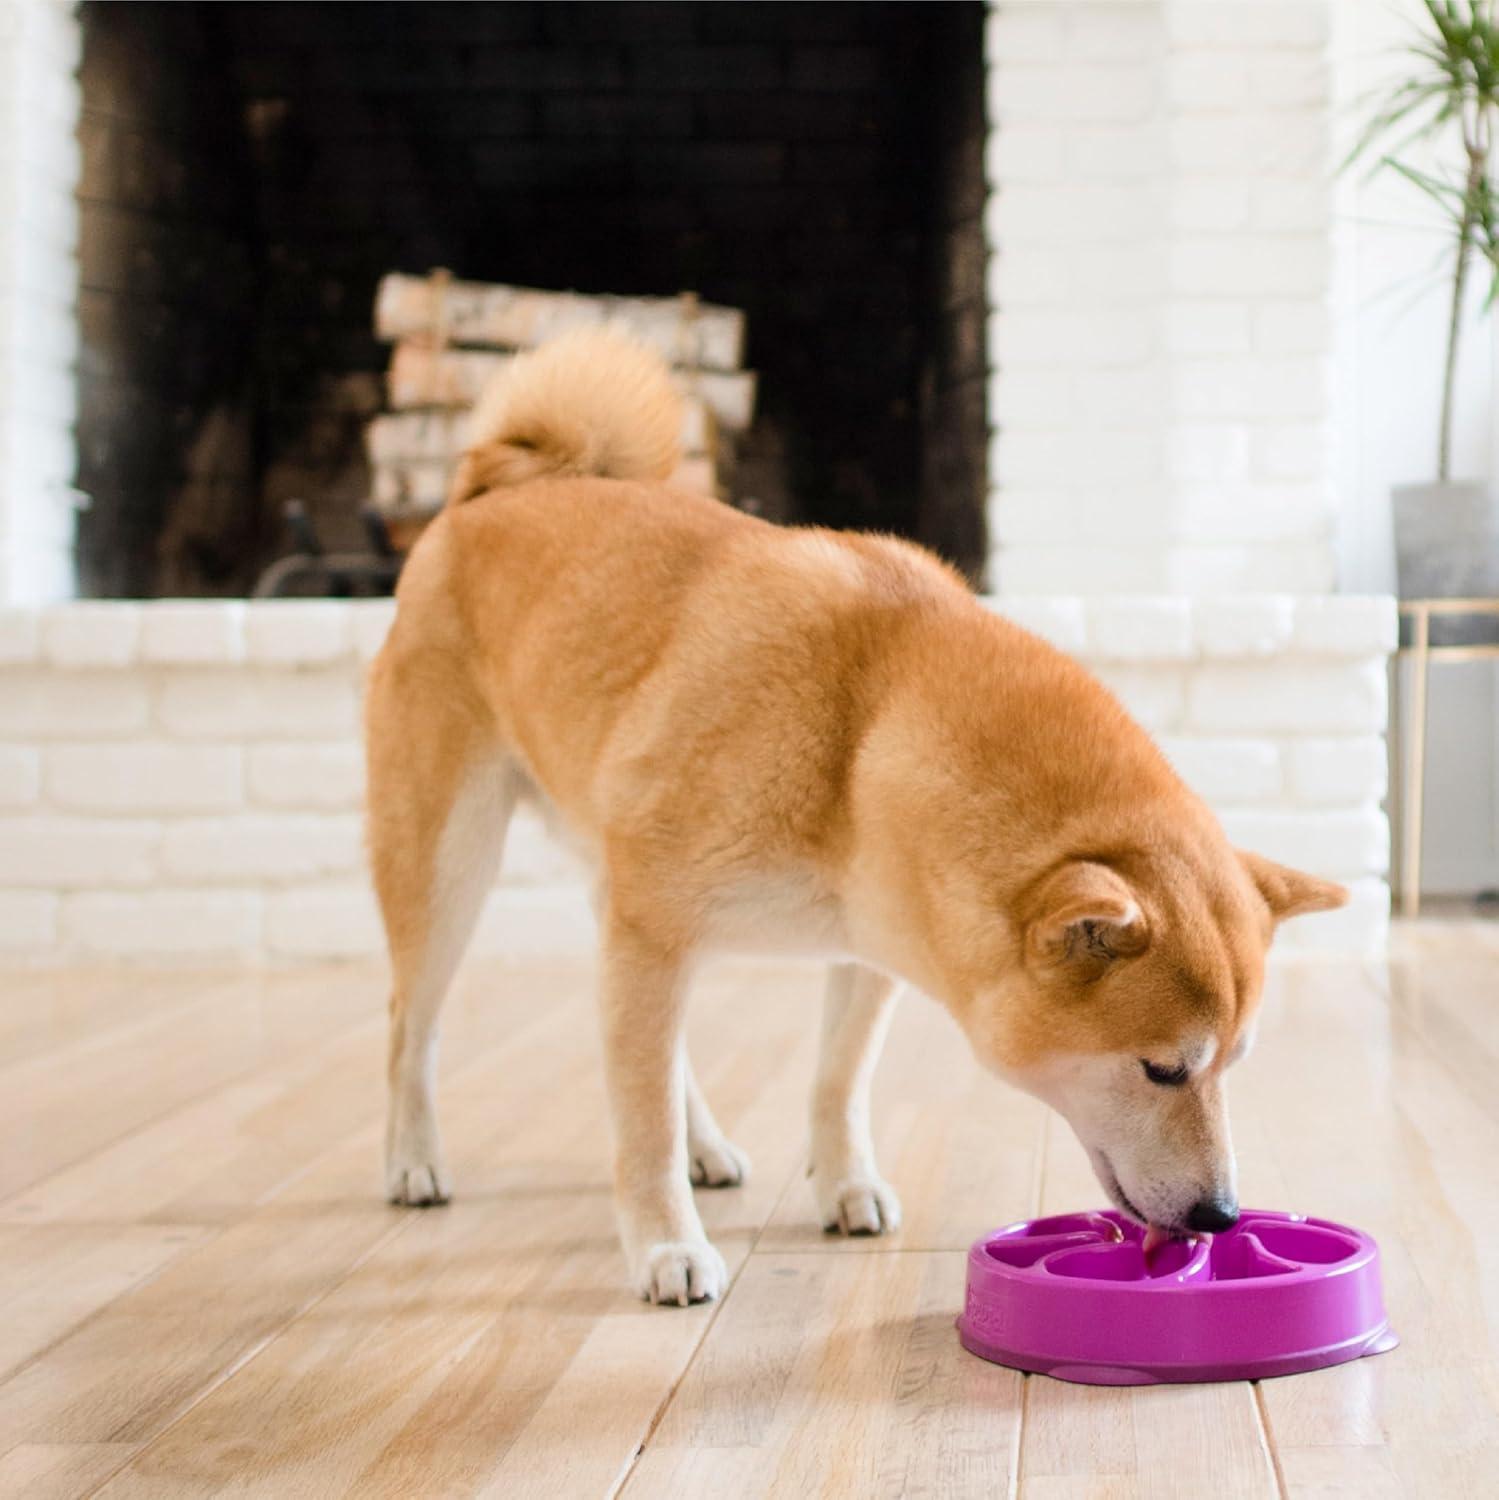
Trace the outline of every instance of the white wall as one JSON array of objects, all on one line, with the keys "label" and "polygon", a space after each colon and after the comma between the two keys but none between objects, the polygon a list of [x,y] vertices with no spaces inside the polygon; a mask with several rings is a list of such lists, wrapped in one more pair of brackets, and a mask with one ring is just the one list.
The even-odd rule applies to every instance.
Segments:
[{"label": "white wall", "polygon": [[77,331],[77,213],[79,86],[76,77],[80,39],[74,8],[60,0],[6,0],[0,7],[0,601],[35,602],[71,597],[77,585],[73,558]]},{"label": "white wall", "polygon": [[989,18],[989,265],[994,576],[1000,593],[1153,591],[1186,594],[1271,589],[1313,593],[1331,589],[1334,576],[1329,387],[1328,0],[1001,0]]},{"label": "white wall", "polygon": [[[1387,172],[1373,175],[1359,167],[1339,176],[1335,186],[1334,275],[1334,409],[1340,521],[1338,555],[1340,586],[1357,591],[1394,590],[1395,576],[1389,497],[1392,485],[1435,478],[1442,368],[1449,310],[1450,236],[1436,210],[1417,189]],[[1430,684],[1424,887],[1429,891],[1461,893],[1499,885],[1499,790],[1495,784],[1499,713],[1494,666],[1472,664],[1437,667]],[[1426,18],[1420,0],[1336,0],[1333,12],[1333,123],[1336,159],[1344,159],[1366,117],[1368,99],[1410,68],[1401,51]],[[1487,287],[1482,266],[1476,266],[1462,331],[1453,446],[1454,479],[1495,479],[1495,419],[1496,319],[1481,310]]]},{"label": "white wall", "polygon": [[[1449,306],[1451,236],[1437,210],[1419,190],[1390,173],[1355,166],[1335,180],[1335,402],[1337,471],[1340,500],[1339,570],[1342,586],[1359,591],[1393,591],[1395,584],[1389,501],[1391,485],[1435,479],[1442,371]],[[1410,65],[1402,51],[1425,15],[1420,0],[1336,0],[1333,37],[1333,124],[1336,161],[1344,160],[1368,115],[1368,102],[1393,80],[1408,76]],[[1453,456],[1453,478],[1486,477],[1492,472],[1494,321],[1480,314],[1487,286],[1477,264],[1462,332]],[[1414,147],[1403,155],[1431,166],[1433,156]]]}]

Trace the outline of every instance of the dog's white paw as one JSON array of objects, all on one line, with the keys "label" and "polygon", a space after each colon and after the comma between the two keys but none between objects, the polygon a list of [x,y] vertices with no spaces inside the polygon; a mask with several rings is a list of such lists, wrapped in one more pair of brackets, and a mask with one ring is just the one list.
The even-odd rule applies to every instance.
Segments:
[{"label": "dog's white paw", "polygon": [[451,1195],[451,1183],[441,1163],[431,1162],[408,1164],[400,1160],[394,1160],[387,1166],[386,1191],[388,1201],[393,1204],[415,1207],[428,1207],[447,1203]]},{"label": "dog's white paw", "polygon": [[720,1137],[716,1141],[706,1144],[690,1143],[690,1177],[694,1186],[713,1187],[728,1187],[741,1185],[749,1176],[750,1162],[748,1156],[725,1138]]},{"label": "dog's white paw", "polygon": [[728,1285],[725,1262],[714,1246],[706,1241],[670,1241],[653,1244],[639,1259],[634,1279],[637,1292],[643,1299],[658,1304],[672,1304],[683,1306],[720,1297]]},{"label": "dog's white paw", "polygon": [[901,1226],[901,1209],[899,1198],[889,1184],[875,1175],[843,1179],[825,1186],[817,1185],[817,1198],[822,1226],[827,1231],[853,1236],[892,1233]]}]

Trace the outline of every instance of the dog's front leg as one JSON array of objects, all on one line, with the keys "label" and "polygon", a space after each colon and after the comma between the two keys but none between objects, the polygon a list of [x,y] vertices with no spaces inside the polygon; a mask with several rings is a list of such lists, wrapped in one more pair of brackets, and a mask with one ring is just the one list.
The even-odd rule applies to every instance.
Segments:
[{"label": "dog's front leg", "polygon": [[622,1240],[636,1291],[650,1302],[686,1304],[720,1296],[728,1281],[723,1259],[707,1239],[693,1201],[689,1177],[686,1127],[684,1019],[685,979],[682,956],[638,928],[607,914],[603,926],[602,1008],[606,1069],[615,1140],[615,1188]]},{"label": "dog's front leg", "polygon": [[897,1230],[902,1215],[894,1190],[878,1174],[870,1131],[869,1097],[874,1069],[892,1016],[896,996],[894,982],[862,965],[842,964],[830,968],[824,1006],[823,1027],[812,1109],[812,1147],[810,1173],[823,1228],[850,1234],[876,1234]]}]

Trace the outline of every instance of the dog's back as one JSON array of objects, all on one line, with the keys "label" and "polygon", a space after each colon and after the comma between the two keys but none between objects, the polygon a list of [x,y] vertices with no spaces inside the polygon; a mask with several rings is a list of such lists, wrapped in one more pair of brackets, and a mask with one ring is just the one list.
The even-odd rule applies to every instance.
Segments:
[{"label": "dog's back", "polygon": [[[829,760],[849,753],[850,718],[861,714],[875,656],[897,649],[901,615],[923,606],[973,608],[963,582],[930,555],[897,540],[778,528],[666,482],[678,459],[680,401],[657,357],[604,332],[576,333],[517,360],[484,399],[447,508],[412,555],[400,587],[401,610],[388,653],[434,652],[467,679],[494,719],[494,729],[584,839],[597,840],[622,817],[668,819],[670,803],[756,805],[755,786],[779,785],[778,805],[808,826],[820,815],[812,807],[839,778]],[[710,827],[698,804],[680,815]],[[679,772],[683,763],[693,765],[692,789]]]}]

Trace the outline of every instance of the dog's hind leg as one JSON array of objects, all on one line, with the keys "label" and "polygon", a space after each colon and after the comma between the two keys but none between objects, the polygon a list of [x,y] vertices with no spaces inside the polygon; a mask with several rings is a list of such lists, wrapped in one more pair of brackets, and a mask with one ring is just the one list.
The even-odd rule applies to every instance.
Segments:
[{"label": "dog's hind leg", "polygon": [[369,835],[372,863],[392,960],[386,1149],[386,1193],[390,1202],[420,1207],[447,1201],[451,1186],[443,1163],[434,1099],[439,1012],[496,871],[521,782],[514,766],[482,731],[474,713],[425,683],[420,672],[398,684],[398,669],[387,669],[372,680],[368,713],[370,732]]},{"label": "dog's hind leg", "polygon": [[841,964],[830,967],[826,992],[819,1058],[813,1097],[810,1176],[823,1228],[850,1234],[878,1234],[899,1228],[901,1213],[898,1197],[877,1171],[869,1124],[869,1097],[873,1074],[893,1012],[896,995],[893,981],[861,965]]},{"label": "dog's hind leg", "polygon": [[696,1080],[689,1060],[684,1053],[683,1063],[686,1099],[687,1141],[690,1177],[695,1186],[716,1187],[738,1186],[748,1177],[750,1163],[747,1155],[729,1141],[716,1120]]}]

